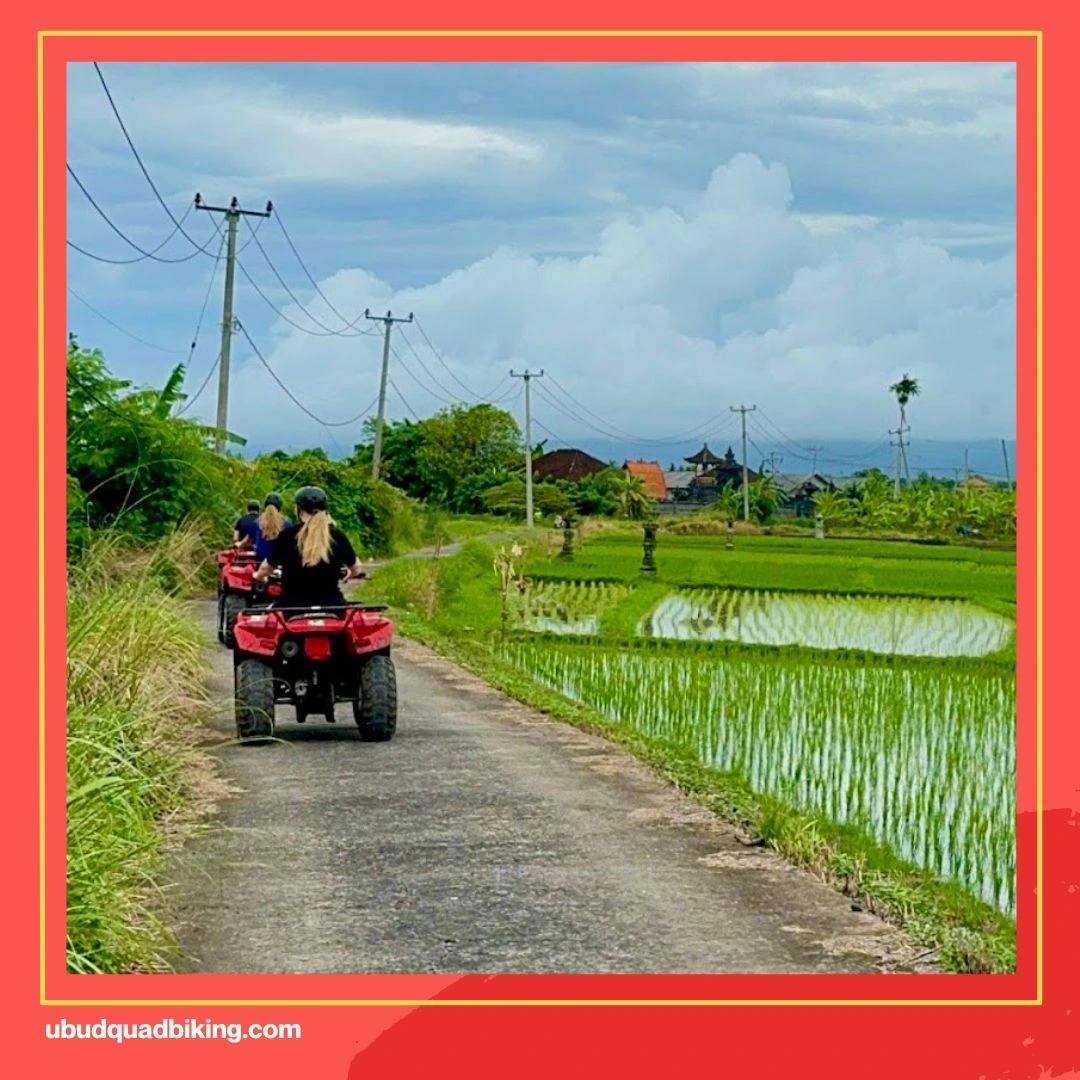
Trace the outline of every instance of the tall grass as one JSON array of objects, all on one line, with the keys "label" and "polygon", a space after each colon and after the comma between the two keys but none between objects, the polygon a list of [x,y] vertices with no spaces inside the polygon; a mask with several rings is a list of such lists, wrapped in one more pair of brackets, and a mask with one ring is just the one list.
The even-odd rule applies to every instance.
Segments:
[{"label": "tall grass", "polygon": [[197,718],[205,704],[203,636],[187,612],[177,592],[189,578],[202,542],[194,530],[183,530],[150,548],[137,548],[112,535],[97,539],[68,574],[67,846],[67,959],[69,971],[111,973],[165,969],[173,943],[163,917],[158,878],[169,846],[216,788],[208,758],[197,749]]}]

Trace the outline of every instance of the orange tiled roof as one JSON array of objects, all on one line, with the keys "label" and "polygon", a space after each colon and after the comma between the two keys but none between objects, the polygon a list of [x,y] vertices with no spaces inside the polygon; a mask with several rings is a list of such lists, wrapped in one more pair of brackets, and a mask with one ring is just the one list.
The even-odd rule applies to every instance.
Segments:
[{"label": "orange tiled roof", "polygon": [[649,495],[655,500],[662,501],[667,499],[667,489],[663,471],[658,462],[637,460],[624,462],[624,469],[632,475],[641,479]]}]

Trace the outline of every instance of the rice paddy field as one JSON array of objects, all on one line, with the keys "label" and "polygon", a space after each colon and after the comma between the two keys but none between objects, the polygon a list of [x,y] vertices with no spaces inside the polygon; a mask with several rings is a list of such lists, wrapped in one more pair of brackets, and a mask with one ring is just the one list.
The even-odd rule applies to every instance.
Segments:
[{"label": "rice paddy field", "polygon": [[659,535],[656,576],[641,576],[641,538],[599,536],[569,560],[538,560],[527,568],[531,584],[518,601],[518,631],[502,645],[502,657],[528,677],[642,735],[689,750],[702,764],[743,778],[756,792],[857,830],[905,861],[963,889],[1006,916],[1015,915],[1015,558],[1012,552],[865,541],[839,542],[740,536],[730,552],[721,538]]}]

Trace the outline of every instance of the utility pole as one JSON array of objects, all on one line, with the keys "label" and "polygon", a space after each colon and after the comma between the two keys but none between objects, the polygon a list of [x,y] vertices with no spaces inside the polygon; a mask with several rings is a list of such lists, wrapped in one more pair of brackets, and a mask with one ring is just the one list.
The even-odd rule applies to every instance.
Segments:
[{"label": "utility pole", "polygon": [[770,468],[770,472],[775,475],[777,471],[777,466],[783,460],[783,456],[778,454],[774,451],[769,454]]},{"label": "utility pole", "polygon": [[968,456],[968,450],[965,446],[963,458],[964,462],[963,468],[965,488],[969,485],[970,475]]},{"label": "utility pole", "polygon": [[812,455],[812,462],[811,475],[816,475],[816,466],[819,452],[823,451],[823,447],[808,447],[806,448]]},{"label": "utility pole", "polygon": [[216,420],[215,452],[223,455],[228,421],[228,401],[232,334],[235,328],[234,305],[234,282],[237,230],[241,216],[269,217],[272,212],[272,203],[268,200],[265,211],[242,210],[236,197],[232,198],[229,207],[219,207],[203,204],[200,193],[196,193],[194,202],[196,210],[225,214],[227,225],[227,247],[221,342],[219,362],[219,381]]},{"label": "utility pole", "polygon": [[747,458],[747,443],[746,416],[747,412],[756,411],[757,405],[748,406],[741,405],[738,407],[730,406],[730,411],[741,413],[742,431],[742,460],[744,521],[749,521],[749,498]]},{"label": "utility pole", "polygon": [[393,318],[392,312],[388,310],[385,316],[372,316],[369,309],[365,309],[365,319],[383,322],[385,327],[381,374],[372,471],[372,479],[379,480],[385,417],[385,406],[392,325],[396,322],[411,323],[414,317],[412,312],[405,318]]},{"label": "utility pole", "polygon": [[905,425],[901,425],[897,430],[889,429],[888,435],[897,435],[897,441],[889,443],[897,448],[895,464],[895,473],[894,496],[900,498],[901,468],[903,462],[903,470],[907,475],[906,455],[904,451],[904,434],[911,429]]},{"label": "utility pole", "polygon": [[511,378],[522,378],[524,382],[525,396],[525,464],[526,499],[526,519],[527,527],[531,529],[534,524],[532,461],[530,379],[543,377],[544,373],[543,368],[538,372],[531,372],[526,369],[523,373],[510,372]]},{"label": "utility pole", "polygon": [[1008,456],[1005,439],[1002,439],[1001,441],[1005,470],[1006,485],[1011,487],[1011,482]]}]

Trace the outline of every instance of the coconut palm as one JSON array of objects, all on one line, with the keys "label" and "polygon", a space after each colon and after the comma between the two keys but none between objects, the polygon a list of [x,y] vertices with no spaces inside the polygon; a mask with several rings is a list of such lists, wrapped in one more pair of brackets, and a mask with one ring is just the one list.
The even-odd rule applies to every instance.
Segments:
[{"label": "coconut palm", "polygon": [[901,379],[889,387],[890,392],[896,396],[900,410],[901,428],[906,423],[906,406],[911,398],[919,395],[921,389],[917,379],[913,379],[905,372]]},{"label": "coconut palm", "polygon": [[612,489],[623,516],[632,520],[641,520],[647,517],[653,508],[653,504],[641,478],[627,472],[622,472],[620,476],[612,478]]}]

